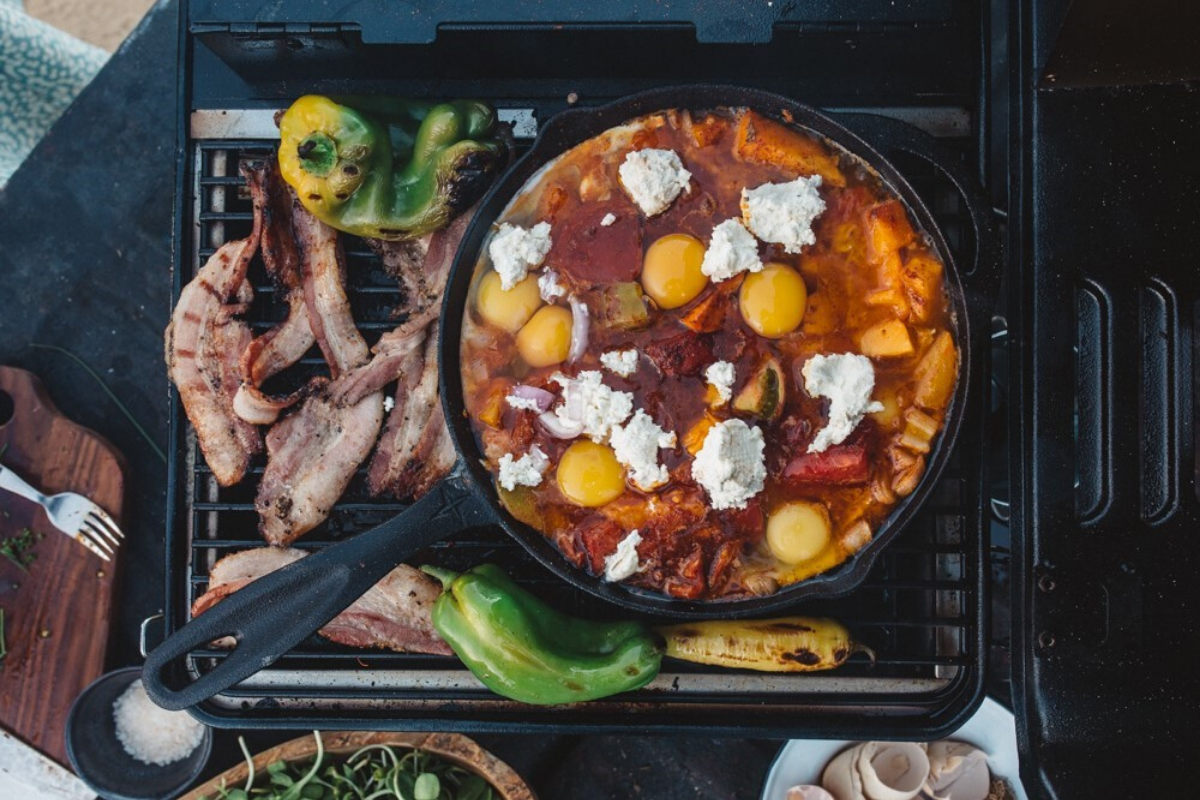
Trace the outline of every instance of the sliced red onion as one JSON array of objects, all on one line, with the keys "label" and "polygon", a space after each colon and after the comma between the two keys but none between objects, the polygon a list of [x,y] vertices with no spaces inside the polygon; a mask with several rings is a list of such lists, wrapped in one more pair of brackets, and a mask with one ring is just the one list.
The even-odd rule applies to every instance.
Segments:
[{"label": "sliced red onion", "polygon": [[547,390],[536,387],[525,385],[515,385],[509,393],[513,396],[528,400],[534,401],[537,405],[538,412],[544,412],[549,409],[555,399],[555,395]]},{"label": "sliced red onion", "polygon": [[572,312],[572,320],[571,343],[568,355],[568,363],[575,363],[587,350],[589,334],[589,316],[587,306],[572,295],[569,299]]},{"label": "sliced red onion", "polygon": [[547,411],[538,415],[538,422],[551,437],[562,439],[571,439],[580,436],[584,430],[581,424],[565,422],[552,412]]}]

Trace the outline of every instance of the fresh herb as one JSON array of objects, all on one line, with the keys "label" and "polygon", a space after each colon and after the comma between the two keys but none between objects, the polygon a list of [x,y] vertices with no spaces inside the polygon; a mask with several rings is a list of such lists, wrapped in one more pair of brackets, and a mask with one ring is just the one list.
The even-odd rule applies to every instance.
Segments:
[{"label": "fresh herb", "polygon": [[0,540],[0,555],[6,558],[23,571],[28,573],[28,568],[36,559],[37,555],[33,550],[37,542],[43,538],[41,533],[36,534],[28,528],[24,528],[17,534]]},{"label": "fresh herb", "polygon": [[8,653],[5,632],[5,613],[3,608],[0,608],[0,668],[3,668],[4,661]]},{"label": "fresh herb", "polygon": [[158,456],[164,464],[169,464],[166,454],[117,396],[110,390],[103,380],[88,363],[71,351],[55,345],[31,342],[28,347],[50,350],[60,353],[72,359],[80,366],[94,379],[101,389],[111,400]]},{"label": "fresh herb", "polygon": [[250,769],[244,787],[227,788],[223,785],[212,798],[205,796],[201,800],[340,800],[497,800],[498,794],[482,777],[437,756],[420,750],[399,749],[383,744],[366,746],[343,758],[325,756],[321,734],[314,731],[317,747],[315,758],[294,762],[276,761],[267,766],[266,773],[256,776],[254,765],[243,738],[238,739]]}]

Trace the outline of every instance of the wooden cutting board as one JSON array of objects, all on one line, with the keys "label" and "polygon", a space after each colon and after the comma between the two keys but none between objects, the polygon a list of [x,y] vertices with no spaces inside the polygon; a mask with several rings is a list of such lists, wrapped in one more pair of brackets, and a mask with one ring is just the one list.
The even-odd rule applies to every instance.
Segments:
[{"label": "wooden cutting board", "polygon": [[[0,607],[4,612],[4,637],[8,653],[0,663],[0,725],[50,757],[66,766],[64,727],[73,698],[103,672],[116,584],[114,570],[120,559],[120,549],[111,562],[105,562],[52,526],[39,506],[0,489],[0,540],[20,534],[25,527],[35,532],[35,561],[24,571],[0,555]],[[123,458],[107,440],[61,416],[38,379],[24,370],[0,366],[0,462],[46,495],[70,490],[87,496],[121,522],[124,491]]]}]

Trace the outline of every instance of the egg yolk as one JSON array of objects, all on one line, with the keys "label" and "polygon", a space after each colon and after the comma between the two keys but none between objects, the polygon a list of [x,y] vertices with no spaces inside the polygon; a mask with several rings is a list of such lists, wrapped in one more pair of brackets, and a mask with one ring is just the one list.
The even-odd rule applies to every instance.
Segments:
[{"label": "egg yolk", "polygon": [[516,337],[517,349],[524,361],[534,368],[551,366],[565,361],[569,353],[571,342],[572,318],[571,312],[560,306],[547,305],[538,310],[521,329]]},{"label": "egg yolk", "polygon": [[795,270],[783,264],[772,263],[765,266],[761,272],[748,274],[740,289],[740,311],[747,325],[761,336],[768,338],[780,338],[797,329],[803,319],[807,302],[807,290],[802,276]]},{"label": "egg yolk", "polygon": [[669,234],[653,242],[645,253],[641,278],[644,291],[663,309],[673,309],[684,305],[698,296],[708,283],[708,278],[700,271],[706,247],[700,240],[685,234]]},{"label": "egg yolk", "polygon": [[542,303],[536,275],[529,275],[510,290],[506,291],[502,289],[500,276],[494,271],[488,271],[480,281],[477,296],[477,307],[480,314],[486,321],[511,333],[519,331],[529,320]]},{"label": "egg yolk", "polygon": [[559,488],[569,500],[579,506],[590,507],[601,506],[619,497],[625,491],[625,479],[624,472],[610,447],[585,440],[574,442],[563,454],[558,465],[556,475]]},{"label": "egg yolk", "polygon": [[791,565],[812,559],[825,549],[830,540],[830,525],[829,516],[824,506],[815,503],[799,501],[786,504],[772,512],[767,523],[766,538],[769,549],[779,561]]}]

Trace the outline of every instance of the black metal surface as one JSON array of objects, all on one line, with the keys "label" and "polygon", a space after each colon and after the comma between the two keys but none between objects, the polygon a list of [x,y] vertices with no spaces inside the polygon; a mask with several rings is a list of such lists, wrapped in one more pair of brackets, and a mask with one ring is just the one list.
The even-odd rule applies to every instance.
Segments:
[{"label": "black metal surface", "polygon": [[774,27],[810,23],[853,25],[865,22],[897,25],[934,24],[952,17],[953,0],[901,0],[883,4],[865,4],[851,0],[812,0],[803,4],[775,3],[736,5],[706,0],[681,0],[672,4],[642,0],[608,3],[546,3],[535,0],[510,0],[506,2],[481,2],[477,0],[443,0],[437,3],[415,3],[399,15],[386,0],[363,0],[346,6],[319,2],[295,2],[284,5],[265,5],[259,0],[198,0],[193,5],[193,19],[200,23],[241,26],[257,31],[263,26],[295,26],[297,22],[328,27],[352,27],[361,31],[364,42],[398,42],[418,44],[432,42],[440,29],[450,26],[485,26],[492,30],[560,27],[564,25],[610,29],[618,34],[636,25],[670,25],[690,31],[701,42],[764,43],[770,41]]},{"label": "black metal surface", "polygon": [[[1200,637],[1200,552],[1195,543],[1200,524],[1197,471],[1197,314],[1200,309],[1200,277],[1195,254],[1200,156],[1195,146],[1200,122],[1200,96],[1189,86],[1147,85],[1097,89],[1059,89],[1041,78],[1068,4],[1025,2],[1015,6],[1016,28],[1028,33],[1014,52],[1014,86],[1028,87],[1015,99],[1012,161],[1026,190],[1014,195],[1010,218],[1012,243],[1010,413],[1012,429],[1014,694],[1025,787],[1041,797],[1185,797],[1200,737],[1194,714],[1200,706],[1200,675],[1191,656]],[[1133,68],[1129,82],[1144,83],[1144,73]]]},{"label": "black metal surface", "polygon": [[[983,587],[986,436],[981,408],[968,407],[959,448],[924,510],[884,553],[859,590],[843,598],[803,603],[798,613],[828,613],[846,621],[882,654],[876,669],[855,661],[837,673],[776,690],[756,689],[761,676],[733,675],[738,691],[687,684],[705,670],[684,670],[664,688],[563,713],[531,713],[470,686],[441,684],[461,673],[452,661],[432,657],[355,651],[317,640],[307,641],[274,667],[288,681],[241,688],[199,708],[199,716],[219,725],[397,727],[589,731],[621,729],[717,733],[921,737],[951,730],[980,699],[986,644],[986,591]],[[196,26],[196,36],[185,36],[185,100],[190,108],[272,108],[305,91],[365,90],[398,93],[467,94],[491,99],[501,108],[526,108],[541,120],[577,101],[588,105],[660,82],[675,73],[746,73],[748,82],[834,104],[875,103],[932,123],[969,173],[977,170],[983,135],[973,118],[982,108],[977,22],[971,10],[956,6],[952,20],[924,30],[864,24],[852,32],[823,27],[792,31],[756,48],[700,47],[652,25],[614,37],[593,31],[443,31],[421,59],[405,59],[406,73],[362,77],[334,54],[324,63],[318,57],[327,40],[300,25],[294,38],[275,31]],[[177,629],[191,600],[203,592],[206,567],[222,554],[261,544],[254,531],[253,488],[218,489],[192,450],[181,425],[175,426],[177,492],[168,533],[171,558],[167,631]],[[177,282],[190,277],[193,241],[206,258],[213,244],[248,230],[248,203],[237,197],[233,166],[241,153],[261,152],[265,141],[185,141],[181,152],[193,169],[183,171]],[[588,618],[613,613],[556,580],[493,530],[480,529],[435,546],[419,558],[461,568],[485,559],[498,562],[529,587],[565,610]],[[918,159],[889,152],[930,206],[959,263],[971,262],[974,246],[960,196],[944,175]],[[351,241],[352,303],[369,342],[389,325],[387,313],[399,292],[365,248]],[[371,501],[358,477],[327,524],[299,542],[312,549],[387,519],[403,506]],[[868,41],[885,53],[896,47],[916,55],[882,77],[850,54]],[[351,36],[341,44],[365,63],[408,54],[403,46],[364,47]],[[243,58],[285,42],[289,52],[265,78]],[[663,45],[621,68],[610,70],[612,53],[649,40]],[[263,330],[284,312],[268,292],[261,292],[252,323]],[[221,191],[230,199],[225,211],[207,212],[192,232],[193,176],[203,209]],[[192,665],[205,672],[222,653],[198,650]],[[684,65],[663,57],[663,50],[703,57]],[[814,51],[834,54],[841,67],[807,60]],[[531,40],[554,54],[541,62],[528,56]],[[938,109],[964,107],[962,124]],[[600,44],[598,51],[565,47],[585,40]],[[983,355],[971,380],[981,381],[988,366]],[[218,176],[213,166],[220,156],[229,170]],[[431,83],[425,72],[433,68],[445,75]],[[965,68],[945,70],[947,57]],[[268,283],[256,267],[256,287]],[[281,78],[278,67],[286,62],[290,75]]]}]

